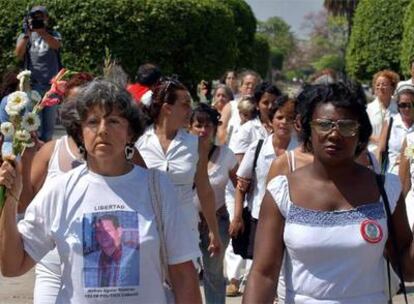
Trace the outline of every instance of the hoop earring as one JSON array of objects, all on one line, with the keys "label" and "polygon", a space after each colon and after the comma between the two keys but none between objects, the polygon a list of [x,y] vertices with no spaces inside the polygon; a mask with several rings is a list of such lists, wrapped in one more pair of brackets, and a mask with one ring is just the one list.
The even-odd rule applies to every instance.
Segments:
[{"label": "hoop earring", "polygon": [[126,143],[125,150],[125,157],[127,161],[131,161],[134,155],[135,149],[134,150],[134,145],[132,143],[128,143],[127,145]]}]

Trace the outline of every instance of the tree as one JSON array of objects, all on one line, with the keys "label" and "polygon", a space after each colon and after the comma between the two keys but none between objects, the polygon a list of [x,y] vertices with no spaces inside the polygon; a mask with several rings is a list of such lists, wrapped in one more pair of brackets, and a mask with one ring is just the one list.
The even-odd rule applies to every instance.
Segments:
[{"label": "tree", "polygon": [[[255,16],[250,6],[243,0],[217,0],[227,6],[233,14],[233,21],[236,28],[235,31],[235,55],[236,57],[234,65],[232,68],[236,69],[251,68],[254,63],[253,60],[254,53],[253,53],[257,23]],[[222,35],[227,35],[227,32],[222,31]]]},{"label": "tree", "polygon": [[330,13],[334,16],[345,16],[347,23],[348,28],[347,33],[348,38],[349,36],[352,28],[353,22],[352,23],[354,13],[358,4],[359,0],[324,0],[324,6],[327,10]]},{"label": "tree", "polygon": [[406,75],[410,75],[410,67],[409,65],[411,60],[414,59],[414,30],[413,32],[414,24],[414,1],[411,1],[407,8],[404,20],[404,29],[402,43],[400,61],[401,59],[401,69],[402,73]]},{"label": "tree", "polygon": [[[138,66],[145,62],[153,62],[159,64],[165,74],[177,73],[186,84],[197,82],[201,79],[210,79],[235,66],[238,53],[244,51],[243,47],[239,50],[237,38],[243,36],[246,27],[235,27],[235,12],[222,0],[128,0],[43,0],[42,4],[48,7],[49,14],[55,20],[57,29],[62,34],[64,47],[62,54],[64,65],[73,70],[101,73],[106,46],[117,61],[125,68],[129,75],[134,75]],[[0,0],[0,9],[3,13],[0,22],[0,39],[2,43],[0,50],[0,68],[4,69],[12,60],[16,37],[19,32],[27,6],[32,4],[33,0],[22,0],[18,1]],[[248,25],[253,28],[252,46],[254,42],[255,18]],[[250,37],[250,32],[245,35]],[[240,2],[244,1],[230,0]]]},{"label": "tree", "polygon": [[360,80],[370,80],[375,72],[384,69],[391,69],[398,72],[400,69],[400,54],[401,42],[403,31],[403,19],[405,8],[408,3],[407,0],[395,0],[391,1],[385,0],[360,0],[354,16],[354,23],[346,53],[346,69],[350,76],[354,77]]},{"label": "tree", "polygon": [[296,46],[296,41],[294,35],[291,30],[290,26],[282,19],[278,17],[272,17],[263,22],[258,21],[258,32],[262,37],[266,37],[268,41],[270,46],[270,50],[271,62],[273,68],[281,70],[282,69],[284,60],[292,53]]}]

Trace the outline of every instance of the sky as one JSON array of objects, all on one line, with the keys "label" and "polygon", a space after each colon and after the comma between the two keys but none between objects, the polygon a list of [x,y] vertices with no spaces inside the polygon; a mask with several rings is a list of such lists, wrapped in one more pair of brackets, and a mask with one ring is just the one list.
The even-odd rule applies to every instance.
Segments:
[{"label": "sky", "polygon": [[323,0],[245,0],[251,7],[257,19],[263,21],[273,16],[277,16],[282,18],[290,25],[292,30],[297,36],[299,38],[305,39],[307,37],[307,33],[305,29],[301,29],[302,20],[304,15],[309,12],[319,12],[323,7]]}]

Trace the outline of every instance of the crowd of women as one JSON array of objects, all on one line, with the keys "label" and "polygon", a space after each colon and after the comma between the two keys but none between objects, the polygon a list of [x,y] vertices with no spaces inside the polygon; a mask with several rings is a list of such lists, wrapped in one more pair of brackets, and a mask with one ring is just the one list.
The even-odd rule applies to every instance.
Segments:
[{"label": "crowd of women", "polygon": [[[20,161],[3,161],[0,170],[0,183],[7,188],[5,205],[0,216],[0,266],[4,276],[20,276],[36,266],[34,303],[147,303],[202,303],[198,279],[203,281],[206,303],[225,303],[226,297],[243,294],[245,303],[298,303],[388,303],[394,292],[390,283],[396,272],[402,282],[414,279],[414,244],[411,230],[414,220],[412,177],[414,173],[414,86],[412,80],[400,83],[396,73],[386,70],[374,74],[373,87],[376,98],[367,105],[364,92],[355,82],[331,80],[326,83],[306,84],[295,97],[285,95],[273,84],[262,81],[255,71],[227,72],[222,80],[202,102],[194,106],[188,89],[175,78],[162,77],[155,65],[143,65],[134,93],[151,91],[144,104],[118,77],[96,78],[87,73],[77,73],[66,83],[60,119],[68,134],[46,143],[36,142],[35,147],[26,150]],[[0,118],[9,94],[18,88],[15,76],[9,74],[2,84],[2,104]],[[141,86],[149,79],[151,83],[144,91]],[[202,91],[208,92],[207,83],[203,83]]]}]

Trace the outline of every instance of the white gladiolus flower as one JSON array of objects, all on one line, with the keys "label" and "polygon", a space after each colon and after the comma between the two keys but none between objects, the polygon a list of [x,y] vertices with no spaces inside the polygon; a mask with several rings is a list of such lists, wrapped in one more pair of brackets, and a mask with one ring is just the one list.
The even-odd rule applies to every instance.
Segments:
[{"label": "white gladiolus flower", "polygon": [[5,122],[0,125],[0,130],[4,137],[9,137],[13,136],[14,132],[15,132],[13,124],[10,122]]},{"label": "white gladiolus flower", "polygon": [[410,145],[412,146],[407,146],[405,150],[404,151],[404,155],[406,158],[411,160],[414,159],[414,145]]},{"label": "white gladiolus flower", "polygon": [[19,80],[20,80],[25,77],[30,77],[31,75],[31,71],[29,70],[25,70],[21,72],[17,75],[16,79],[17,78]]},{"label": "white gladiolus flower", "polygon": [[36,104],[41,101],[42,98],[40,94],[36,90],[32,90],[30,94],[30,97],[33,103]]},{"label": "white gladiolus flower", "polygon": [[35,146],[35,143],[32,141],[28,142],[23,143],[23,146],[27,148],[31,148]]},{"label": "white gladiolus flower", "polygon": [[37,114],[29,112],[24,115],[21,122],[21,125],[23,129],[29,132],[35,131],[39,128],[40,124],[40,120]]},{"label": "white gladiolus flower", "polygon": [[26,93],[21,91],[17,91],[12,93],[7,97],[7,104],[5,108],[7,114],[11,115],[15,115],[16,111],[18,113],[23,109],[24,109],[27,104],[29,101],[28,97]]},{"label": "white gladiolus flower", "polygon": [[17,130],[15,134],[15,138],[19,141],[27,142],[28,141],[31,139],[30,133],[26,130]]}]

